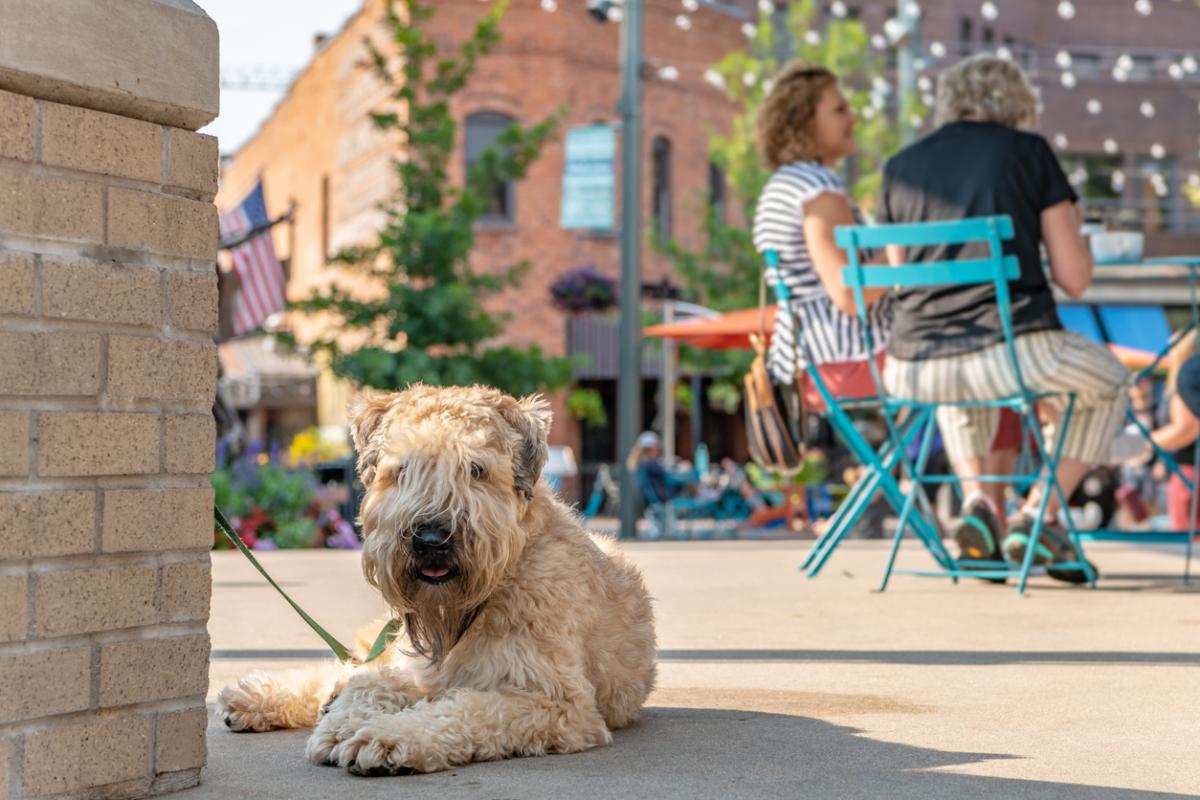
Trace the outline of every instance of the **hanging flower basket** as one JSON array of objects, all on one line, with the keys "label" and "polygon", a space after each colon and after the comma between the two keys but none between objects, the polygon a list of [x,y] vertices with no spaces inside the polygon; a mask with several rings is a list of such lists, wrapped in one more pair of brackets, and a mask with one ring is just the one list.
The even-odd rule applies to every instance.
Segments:
[{"label": "hanging flower basket", "polygon": [[616,305],[616,288],[615,281],[602,273],[593,265],[585,265],[566,271],[551,285],[551,293],[555,306],[562,310],[570,312],[603,311]]}]

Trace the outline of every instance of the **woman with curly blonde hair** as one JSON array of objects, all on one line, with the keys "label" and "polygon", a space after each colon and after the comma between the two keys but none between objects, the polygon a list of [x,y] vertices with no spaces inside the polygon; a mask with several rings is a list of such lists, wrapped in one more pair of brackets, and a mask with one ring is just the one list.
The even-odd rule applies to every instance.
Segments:
[{"label": "woman with curly blonde hair", "polygon": [[[875,394],[868,367],[864,341],[851,292],[844,284],[840,273],[848,259],[834,242],[835,227],[862,222],[860,213],[834,169],[858,147],[853,132],[857,120],[830,69],[798,62],[787,65],[775,78],[757,116],[757,143],[764,163],[774,171],[758,199],[754,223],[754,243],[759,252],[773,250],[779,255],[779,269],[766,275],[768,282],[786,284],[790,298],[791,315],[782,306],[776,316],[768,357],[768,368],[775,383],[790,384],[800,375],[797,368],[809,354],[835,396],[860,397]],[[886,343],[890,309],[881,291],[868,295],[873,304],[870,317],[872,339],[880,349]],[[820,408],[821,399],[807,382],[803,392],[807,405]],[[802,330],[807,346],[797,349],[792,324],[793,315]]]},{"label": "woman with curly blonde hair", "polygon": [[[948,68],[939,78],[936,113],[941,127],[893,157],[885,168],[878,213],[879,222],[906,223],[1008,214],[1016,231],[1004,253],[1017,256],[1021,276],[1010,284],[1012,328],[1024,383],[1035,392],[1076,394],[1074,415],[1064,440],[1057,478],[1068,497],[1092,464],[1105,460],[1125,412],[1128,372],[1106,348],[1062,328],[1038,248],[1045,244],[1051,280],[1071,297],[1080,297],[1091,281],[1093,262],[1079,232],[1081,217],[1075,194],[1048,143],[1038,134],[1018,129],[1035,121],[1037,100],[1027,80],[1015,63],[981,54]],[[884,381],[892,393],[926,402],[949,403],[998,399],[1018,392],[1017,378],[1008,359],[994,286],[990,284],[924,287],[897,291]],[[949,458],[964,487],[964,525],[956,526],[956,538],[965,551],[1022,562],[1041,494],[1033,491],[1005,531],[1001,508],[982,489],[983,460],[997,424],[997,409],[940,405],[938,419]],[[1057,497],[1051,496],[1035,561],[1050,564],[1049,574],[1072,582],[1085,580],[1081,570],[1056,571],[1052,563],[1075,558],[1066,530],[1057,525]],[[888,250],[889,261],[947,261],[988,256],[986,243]]]}]

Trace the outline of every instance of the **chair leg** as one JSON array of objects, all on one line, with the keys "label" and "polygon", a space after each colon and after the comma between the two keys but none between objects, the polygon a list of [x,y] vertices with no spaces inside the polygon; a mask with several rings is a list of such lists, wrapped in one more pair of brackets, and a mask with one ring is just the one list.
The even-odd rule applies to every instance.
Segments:
[{"label": "chair leg", "polygon": [[898,521],[897,531],[894,537],[884,575],[879,586],[879,592],[885,591],[891,576],[902,538],[908,524],[909,517],[916,505],[916,499],[918,495],[924,496],[924,489],[920,479],[926,467],[934,426],[930,424],[925,426],[919,451],[917,461],[911,472],[912,488],[906,499]]}]

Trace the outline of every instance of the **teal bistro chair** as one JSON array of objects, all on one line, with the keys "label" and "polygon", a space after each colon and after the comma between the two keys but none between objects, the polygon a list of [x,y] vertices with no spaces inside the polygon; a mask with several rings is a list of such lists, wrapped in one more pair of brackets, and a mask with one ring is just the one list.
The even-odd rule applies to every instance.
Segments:
[{"label": "teal bistro chair", "polygon": [[[849,411],[858,408],[878,408],[879,400],[846,399],[833,396],[810,356],[805,333],[792,309],[787,288],[782,280],[772,280],[771,287],[780,305],[779,313],[787,313],[791,322],[798,358],[797,375],[804,373],[824,401],[826,417],[838,438],[856,460],[865,467],[865,473],[838,507],[824,533],[817,539],[799,568],[812,578],[817,576],[846,535],[860,519],[873,499],[880,493],[899,515],[906,504],[906,497],[893,475],[904,456],[904,447],[895,447],[890,437],[878,451],[868,442],[849,415]],[[930,521],[935,518],[923,495],[926,514],[911,517],[911,529],[942,569],[952,570],[955,562],[942,543],[939,531]],[[930,412],[919,411],[908,416],[896,429],[897,440],[909,446],[923,427],[932,428]],[[768,250],[763,253],[765,275],[779,276],[779,259],[777,251]]]},{"label": "teal bistro chair", "polygon": [[[842,271],[846,285],[852,289],[869,353],[872,349],[863,289],[941,286],[994,283],[1006,350],[1020,391],[1009,397],[953,403],[962,407],[1010,408],[1022,418],[1024,448],[1032,445],[1042,473],[1031,480],[1021,475],[983,475],[981,482],[1013,482],[1016,486],[1042,484],[1041,503],[1023,564],[1010,566],[1004,562],[958,560],[948,568],[941,562],[937,571],[894,569],[901,540],[909,528],[923,541],[930,523],[913,525],[919,515],[912,497],[926,493],[914,489],[904,503],[880,588],[885,589],[892,573],[991,578],[1018,576],[1018,593],[1024,592],[1042,530],[1044,513],[1052,491],[1057,496],[1062,510],[1070,507],[1055,474],[1076,401],[1073,394],[1034,393],[1025,384],[1016,355],[1012,327],[1011,300],[1008,283],[1020,277],[1017,257],[1003,255],[1003,242],[1013,237],[1013,223],[1007,215],[947,221],[877,226],[841,226],[835,231],[836,243],[847,252],[848,264]],[[906,248],[986,243],[987,257],[949,261],[910,263],[895,266],[862,264],[860,249],[882,249],[890,245]],[[932,417],[939,405],[887,394],[876,363],[871,359],[870,367],[880,398],[893,448],[903,448],[903,427],[896,424],[897,415]],[[1047,447],[1034,408],[1038,400],[1056,401],[1064,407],[1053,448]],[[957,476],[923,476],[933,430],[930,424],[925,430],[914,464],[908,465],[917,483],[958,482]],[[1095,574],[1083,555],[1080,538],[1069,513],[1063,513],[1078,560],[1054,566],[1082,570],[1094,588]]]}]

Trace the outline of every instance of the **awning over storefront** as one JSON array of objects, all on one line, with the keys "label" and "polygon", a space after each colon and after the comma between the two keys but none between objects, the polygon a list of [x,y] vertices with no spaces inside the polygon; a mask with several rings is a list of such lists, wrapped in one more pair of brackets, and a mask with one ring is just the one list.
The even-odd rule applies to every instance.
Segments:
[{"label": "awning over storefront", "polygon": [[264,407],[278,408],[316,405],[315,382],[318,370],[298,355],[277,351],[273,338],[262,336],[227,341],[217,346],[221,371],[219,387],[226,400],[237,409]]}]

